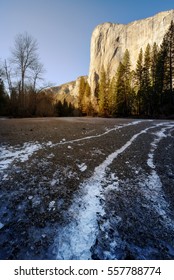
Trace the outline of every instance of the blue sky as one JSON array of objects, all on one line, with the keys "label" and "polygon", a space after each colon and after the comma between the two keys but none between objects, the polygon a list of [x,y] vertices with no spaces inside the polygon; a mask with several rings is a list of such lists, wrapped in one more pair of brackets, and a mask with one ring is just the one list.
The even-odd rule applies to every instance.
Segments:
[{"label": "blue sky", "polygon": [[147,0],[145,1],[135,0],[49,0],[0,0],[0,61],[10,57],[10,50],[13,46],[15,36],[19,33],[27,32],[37,40],[39,47],[39,53],[41,61],[44,65],[46,72],[44,76],[46,82],[50,82],[57,85],[74,80],[79,76],[88,74],[90,58],[90,41],[92,32],[97,25],[104,22],[122,23],[125,24],[130,22],[136,20],[152,16],[159,12],[174,9],[174,0]]}]

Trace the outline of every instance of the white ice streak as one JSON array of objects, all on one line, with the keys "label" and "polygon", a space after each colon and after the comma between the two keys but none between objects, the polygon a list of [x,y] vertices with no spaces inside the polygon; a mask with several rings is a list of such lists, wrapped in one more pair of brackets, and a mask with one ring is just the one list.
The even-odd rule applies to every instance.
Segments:
[{"label": "white ice streak", "polygon": [[152,168],[153,170],[155,167],[153,160],[154,156],[154,151],[156,150],[158,143],[163,139],[161,138],[165,138],[166,136],[165,134],[166,128],[162,128],[161,130],[153,134],[156,136],[155,140],[151,143],[151,149],[149,155],[148,153],[148,158],[147,162],[148,166]]},{"label": "white ice streak", "polygon": [[37,143],[24,143],[22,147],[11,147],[13,146],[7,147],[1,147],[0,150],[0,171],[2,171],[8,168],[14,161],[15,160],[19,160],[17,161],[23,162],[27,161],[32,154],[41,148],[41,145]]},{"label": "white ice streak", "polygon": [[[101,137],[109,133],[118,129],[126,126],[135,125],[143,121],[139,120],[138,121],[134,121],[127,124],[121,125],[108,130],[101,134],[89,136],[87,137],[77,139],[66,141],[65,137],[59,143],[53,144],[50,140],[49,142],[42,145],[37,143],[24,143],[22,147],[19,147],[21,148],[9,146],[11,147],[0,147],[0,171],[3,171],[8,168],[13,161],[16,160],[23,162],[27,161],[29,157],[30,156],[35,152],[43,147],[50,147],[50,148],[54,147],[58,145],[67,144],[78,142],[89,139]],[[70,146],[67,147],[70,148]]]},{"label": "white ice streak", "polygon": [[[12,162],[17,159],[22,162],[24,162],[28,160],[29,156],[30,156],[36,151],[42,148],[42,145],[41,145],[37,143],[24,143],[22,147],[21,148],[15,147],[9,146],[11,147],[0,147],[0,171],[7,169]],[[50,148],[54,147],[58,145],[67,144],[78,142],[90,139],[97,138],[101,137],[111,132],[127,126],[134,125],[138,124],[139,123],[143,121],[139,120],[138,121],[134,121],[127,124],[124,124],[113,128],[108,130],[101,134],[89,136],[72,140],[66,141],[65,137],[58,143],[54,144],[50,141],[46,143],[43,144],[44,147],[50,147]],[[72,147],[68,146],[69,150]]]},{"label": "white ice streak", "polygon": [[104,215],[104,210],[100,202],[102,198],[103,194],[103,190],[101,184],[105,177],[107,168],[119,154],[123,153],[133,142],[136,138],[142,134],[146,133],[149,129],[156,128],[156,125],[147,128],[134,135],[128,142],[119,149],[114,152],[108,156],[102,164],[95,168],[94,174],[90,178],[80,185],[80,195],[76,196],[73,203],[70,208],[69,213],[71,221],[68,225],[61,229],[59,227],[57,240],[56,240],[58,247],[57,259],[75,259],[84,260],[91,259],[91,254],[90,249],[95,243],[98,230],[98,222],[97,224],[98,216]]},{"label": "white ice streak", "polygon": [[159,132],[154,133],[155,137],[154,141],[151,144],[151,149],[149,154],[148,155],[147,163],[151,170],[152,168],[151,173],[145,181],[146,182],[140,183],[140,185],[145,195],[151,202],[153,206],[152,206],[155,210],[164,220],[167,226],[168,225],[172,226],[173,222],[169,219],[167,214],[166,211],[167,210],[169,205],[168,204],[164,197],[164,195],[162,187],[162,183],[158,174],[157,175],[156,167],[154,161],[154,153],[157,148],[159,143],[163,138],[167,137],[165,133],[165,131],[174,127],[174,124],[168,125],[170,124],[166,123],[166,127],[162,128]]},{"label": "white ice streak", "polygon": [[[66,139],[64,139],[58,143],[51,145],[54,146],[61,145],[70,144],[86,140],[94,139],[95,138],[99,138],[110,133],[110,132],[115,131],[122,128],[133,125],[137,125],[137,124],[142,122],[142,120],[138,120],[136,121],[130,122],[126,124],[115,126],[114,128],[108,129],[103,133],[95,135],[88,136],[71,140],[66,141]],[[151,121],[150,119],[149,121]]]},{"label": "white ice streak", "polygon": [[99,201],[99,197],[101,197],[101,191],[102,191],[100,183],[97,178],[92,177],[81,185],[81,192],[82,197],[80,196],[74,200],[74,202],[69,210],[69,214],[72,220],[70,224],[63,228],[61,232],[59,229],[58,239],[56,241],[58,244],[58,250],[57,259],[78,259],[82,260],[82,259],[86,260],[91,258],[90,248],[94,244],[96,236],[97,220],[97,215],[103,215],[104,213]]}]

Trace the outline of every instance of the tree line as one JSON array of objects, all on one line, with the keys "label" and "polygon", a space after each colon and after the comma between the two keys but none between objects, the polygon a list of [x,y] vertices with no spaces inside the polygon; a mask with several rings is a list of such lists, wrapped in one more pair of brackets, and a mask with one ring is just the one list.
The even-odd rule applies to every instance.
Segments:
[{"label": "tree line", "polygon": [[[64,101],[55,101],[55,97],[53,93],[45,90],[43,86],[39,88],[37,83],[42,80],[44,69],[43,65],[40,61],[38,54],[38,46],[36,40],[27,34],[20,34],[16,37],[10,60],[4,62],[4,64],[0,69],[0,115],[8,115],[16,117],[35,116],[72,116],[80,115],[109,117],[126,116],[162,117],[167,116],[174,117],[174,24],[172,20],[170,26],[166,33],[160,46],[155,43],[151,47],[148,43],[144,52],[140,49],[135,69],[132,70],[131,63],[131,55],[128,49],[125,52],[122,60],[119,65],[113,78],[109,78],[109,73],[102,66],[95,92],[95,97],[91,95],[91,90],[88,81],[83,77],[80,78],[78,97],[78,108],[64,99]],[[4,81],[6,81],[6,87],[5,86]],[[8,94],[6,88],[8,86]]]}]

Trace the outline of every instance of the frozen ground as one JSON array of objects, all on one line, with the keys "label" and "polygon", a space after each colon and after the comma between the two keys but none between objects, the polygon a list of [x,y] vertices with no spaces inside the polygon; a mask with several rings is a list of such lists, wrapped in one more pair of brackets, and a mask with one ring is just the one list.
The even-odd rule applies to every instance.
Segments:
[{"label": "frozen ground", "polygon": [[32,119],[16,120],[0,119],[0,183],[0,259],[174,259],[174,136],[174,121],[110,119],[86,118],[46,118],[44,119]]}]

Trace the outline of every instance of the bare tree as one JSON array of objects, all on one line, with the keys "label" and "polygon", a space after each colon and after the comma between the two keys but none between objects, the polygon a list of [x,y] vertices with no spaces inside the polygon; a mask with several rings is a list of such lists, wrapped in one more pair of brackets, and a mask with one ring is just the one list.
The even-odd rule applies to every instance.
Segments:
[{"label": "bare tree", "polygon": [[11,74],[11,70],[7,64],[7,62],[5,59],[4,66],[4,71],[5,75],[8,85],[8,87],[10,95],[11,95],[12,89],[13,88],[12,85]]},{"label": "bare tree", "polygon": [[31,36],[26,33],[23,34],[19,34],[16,36],[14,46],[12,50],[11,62],[15,67],[16,72],[19,77],[19,82],[20,88],[19,93],[21,106],[25,106],[25,83],[26,79],[32,79],[34,88],[35,88],[36,84],[36,80],[41,77],[40,76],[43,72],[43,65],[40,63],[38,53],[38,45],[36,40]]},{"label": "bare tree", "polygon": [[42,74],[43,75],[45,71],[43,64],[38,61],[35,61],[37,62],[33,65],[32,70],[32,86],[34,91],[36,91],[36,85],[38,80],[43,80]]},{"label": "bare tree", "polygon": [[0,77],[4,75],[3,67],[2,67],[0,63]]}]

